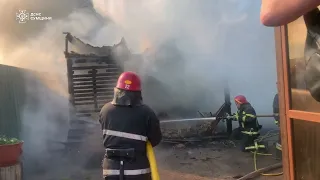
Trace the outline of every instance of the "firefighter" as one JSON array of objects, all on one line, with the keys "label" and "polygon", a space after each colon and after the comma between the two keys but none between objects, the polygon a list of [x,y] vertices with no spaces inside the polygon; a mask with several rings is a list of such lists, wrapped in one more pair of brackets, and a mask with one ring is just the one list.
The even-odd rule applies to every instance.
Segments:
[{"label": "firefighter", "polygon": [[[279,113],[279,100],[278,93],[277,93],[274,98],[273,103],[273,113],[275,121],[275,124],[279,127],[280,127],[279,120],[280,120]],[[277,143],[276,141],[276,149],[280,150],[281,151],[282,151],[281,140],[281,135],[279,132],[279,138]],[[279,85],[277,81],[277,86],[279,92]]]},{"label": "firefighter", "polygon": [[279,125],[279,105],[278,92],[274,97],[273,104],[273,108],[274,122],[278,127]]},{"label": "firefighter", "polygon": [[162,135],[160,129],[159,120],[152,109],[150,109],[147,105],[143,104],[141,92],[141,81],[137,74],[130,72],[123,72],[120,76],[114,89],[114,96],[113,101],[104,105],[101,110],[99,120],[102,126],[103,134],[103,144],[106,150],[105,156],[103,162],[103,175],[105,180],[151,180],[150,167],[146,152],[146,144],[148,140],[153,147],[159,144],[162,138]]},{"label": "firefighter", "polygon": [[263,145],[258,144],[256,141],[260,134],[258,133],[262,126],[259,124],[257,119],[255,110],[247,100],[245,96],[241,95],[239,95],[234,98],[234,100],[238,110],[234,115],[234,119],[239,122],[239,127],[233,130],[233,131],[232,135],[233,139],[241,140],[241,149],[243,152],[259,150],[260,149],[264,149],[267,148]]}]

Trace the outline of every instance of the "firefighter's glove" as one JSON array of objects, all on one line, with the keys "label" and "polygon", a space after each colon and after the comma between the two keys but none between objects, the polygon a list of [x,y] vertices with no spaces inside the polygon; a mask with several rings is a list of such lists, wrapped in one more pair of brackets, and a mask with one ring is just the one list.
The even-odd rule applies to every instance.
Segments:
[{"label": "firefighter's glove", "polygon": [[237,117],[236,119],[236,114],[234,112],[232,115],[233,118],[231,119],[234,121],[238,121]]},{"label": "firefighter's glove", "polygon": [[235,114],[229,115],[230,114],[226,114],[226,119],[235,121]]}]

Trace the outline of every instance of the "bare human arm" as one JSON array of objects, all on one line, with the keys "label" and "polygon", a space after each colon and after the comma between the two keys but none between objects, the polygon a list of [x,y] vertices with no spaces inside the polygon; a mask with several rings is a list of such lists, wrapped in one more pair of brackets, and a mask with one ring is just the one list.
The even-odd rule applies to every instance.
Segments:
[{"label": "bare human arm", "polygon": [[260,14],[260,22],[266,26],[279,26],[287,24],[297,19],[301,16],[312,10],[318,6],[320,5],[320,0],[262,0],[262,2]]}]

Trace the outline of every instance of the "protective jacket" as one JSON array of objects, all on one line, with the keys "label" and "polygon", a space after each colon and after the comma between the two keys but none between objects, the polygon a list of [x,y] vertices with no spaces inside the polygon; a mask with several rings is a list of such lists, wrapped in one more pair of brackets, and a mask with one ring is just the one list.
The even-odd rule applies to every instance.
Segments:
[{"label": "protective jacket", "polygon": [[101,124],[103,132],[103,144],[106,150],[106,157],[104,158],[103,167],[103,174],[106,179],[119,179],[120,169],[119,171],[120,165],[119,159],[107,153],[111,150],[118,149],[116,150],[122,149],[133,154],[128,161],[124,161],[124,171],[125,179],[136,180],[151,180],[149,162],[146,153],[146,142],[149,141],[154,146],[158,145],[162,138],[162,135],[160,129],[159,120],[154,113],[148,106],[143,104],[140,92],[136,92],[137,97],[133,97],[132,92],[116,89],[113,101],[103,106],[100,113],[100,118],[99,120]]},{"label": "protective jacket", "polygon": [[320,12],[318,8],[317,8],[304,15],[304,18],[307,29],[307,36],[305,46],[305,53],[306,65],[305,80],[307,87],[314,99],[320,102],[320,67],[319,69],[320,63]]},{"label": "protective jacket", "polygon": [[245,104],[241,104],[239,109],[238,110],[235,115],[236,120],[239,122],[239,127],[244,130],[242,131],[244,134],[257,133],[261,127],[260,126],[258,123],[256,116],[256,113],[254,109],[251,105],[250,103],[243,103]]},{"label": "protective jacket", "polygon": [[275,124],[277,124],[278,126],[279,122],[279,118],[280,120],[279,115],[279,101],[278,94],[276,94],[273,101],[273,112],[275,120]]},{"label": "protective jacket", "polygon": [[252,107],[250,103],[246,102],[246,103],[241,104],[239,109],[238,110],[235,115],[235,119],[239,122],[239,128],[236,128],[233,132],[233,136],[240,136],[241,141],[241,145],[240,146],[242,151],[253,151],[266,148],[266,146],[255,141],[259,136],[260,135],[259,130],[263,127],[259,125],[254,108]]}]

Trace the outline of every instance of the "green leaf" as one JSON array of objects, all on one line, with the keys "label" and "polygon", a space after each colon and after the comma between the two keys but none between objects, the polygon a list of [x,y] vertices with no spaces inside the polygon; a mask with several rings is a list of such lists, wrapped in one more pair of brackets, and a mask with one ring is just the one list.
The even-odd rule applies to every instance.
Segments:
[{"label": "green leaf", "polygon": [[0,135],[0,145],[7,145],[20,143],[21,141],[16,138],[10,138],[3,135]]}]

